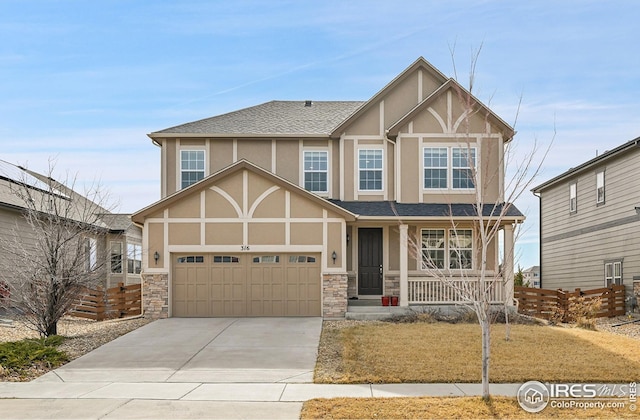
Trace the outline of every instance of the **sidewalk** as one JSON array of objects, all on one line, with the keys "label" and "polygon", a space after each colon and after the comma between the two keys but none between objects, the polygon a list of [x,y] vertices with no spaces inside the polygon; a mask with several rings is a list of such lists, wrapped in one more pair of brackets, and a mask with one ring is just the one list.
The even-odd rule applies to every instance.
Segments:
[{"label": "sidewalk", "polygon": [[[0,383],[0,418],[23,419],[93,419],[138,418],[161,419],[299,419],[302,402],[315,398],[351,397],[453,396],[472,396],[481,394],[481,384],[361,384],[259,383],[139,382],[61,382],[49,374],[35,381],[24,383]],[[515,396],[520,384],[493,384],[490,389],[493,395]]]}]

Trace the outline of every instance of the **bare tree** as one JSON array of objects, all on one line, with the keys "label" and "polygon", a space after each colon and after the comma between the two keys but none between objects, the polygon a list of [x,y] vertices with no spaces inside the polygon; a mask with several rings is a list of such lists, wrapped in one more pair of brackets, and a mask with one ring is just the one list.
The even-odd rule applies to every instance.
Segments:
[{"label": "bare tree", "polygon": [[76,179],[67,177],[64,183],[53,180],[54,163],[50,162],[47,177],[23,168],[21,179],[7,182],[9,192],[22,212],[24,220],[17,220],[14,230],[0,239],[0,249],[3,255],[0,279],[9,287],[9,297],[2,300],[0,304],[8,306],[24,315],[25,322],[42,336],[57,335],[57,323],[71,308],[75,300],[86,287],[95,287],[104,277],[106,262],[106,252],[103,239],[108,231],[101,218],[107,211],[103,206],[108,197],[97,184],[81,195],[74,191]]},{"label": "bare tree", "polygon": [[[479,50],[472,58],[468,90],[457,84],[453,84],[463,117],[461,134],[457,146],[459,155],[453,158],[465,163],[459,165],[459,176],[466,179],[468,190],[474,190],[474,202],[457,207],[457,215],[453,203],[449,202],[449,236],[418,239],[417,234],[409,234],[407,240],[410,254],[422,263],[422,268],[430,276],[437,279],[453,292],[458,303],[473,310],[481,327],[482,355],[482,397],[487,400],[490,396],[489,384],[491,329],[492,316],[496,309],[504,308],[507,321],[512,302],[513,284],[507,284],[505,279],[513,274],[504,270],[513,270],[512,264],[503,264],[501,269],[494,267],[495,262],[490,263],[489,259],[500,240],[500,233],[504,228],[513,229],[514,244],[518,237],[521,218],[514,204],[524,192],[528,192],[540,170],[551,144],[543,152],[540,159],[539,146],[535,141],[530,150],[523,153],[516,153],[514,141],[507,142],[502,150],[489,131],[479,136],[477,132],[471,135],[473,123],[480,119],[488,131],[493,117],[490,111],[479,103],[472,94]],[[497,165],[476,155],[476,150],[482,150],[482,156],[499,156]],[[507,250],[504,262],[513,261],[514,255]],[[496,194],[495,187],[503,181],[503,190]],[[462,222],[459,216],[462,208],[466,221]],[[449,250],[447,258],[443,258],[445,250]],[[509,327],[507,323],[507,339],[509,339]],[[447,259],[450,265],[443,265]]]}]

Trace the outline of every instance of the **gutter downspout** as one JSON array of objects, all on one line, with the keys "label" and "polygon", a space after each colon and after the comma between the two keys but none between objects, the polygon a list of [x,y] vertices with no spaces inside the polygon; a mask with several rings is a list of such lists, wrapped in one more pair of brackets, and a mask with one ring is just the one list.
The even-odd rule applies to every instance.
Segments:
[{"label": "gutter downspout", "polygon": [[543,289],[543,277],[542,272],[543,274],[542,253],[542,219],[543,221],[542,214],[542,198],[540,193],[533,192],[534,196],[538,197],[539,201],[539,264],[540,270],[539,274],[540,288]]}]

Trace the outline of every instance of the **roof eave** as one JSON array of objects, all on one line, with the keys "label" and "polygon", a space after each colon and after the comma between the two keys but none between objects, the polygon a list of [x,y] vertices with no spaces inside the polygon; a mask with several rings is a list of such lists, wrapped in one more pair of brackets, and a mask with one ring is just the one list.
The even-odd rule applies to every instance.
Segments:
[{"label": "roof eave", "polygon": [[157,139],[172,138],[249,138],[253,139],[258,138],[266,139],[283,138],[329,138],[332,136],[328,133],[185,133],[173,133],[154,132],[146,135],[153,140]]}]

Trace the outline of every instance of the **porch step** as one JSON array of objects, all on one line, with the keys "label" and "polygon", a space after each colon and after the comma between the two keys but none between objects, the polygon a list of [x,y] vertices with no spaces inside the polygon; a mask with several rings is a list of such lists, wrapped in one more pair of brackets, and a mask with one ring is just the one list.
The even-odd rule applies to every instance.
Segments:
[{"label": "porch step", "polygon": [[370,305],[363,306],[359,305],[353,305],[349,304],[345,317],[346,319],[353,320],[382,320],[390,318],[396,315],[401,315],[410,313],[411,309],[406,307],[392,306]]}]

